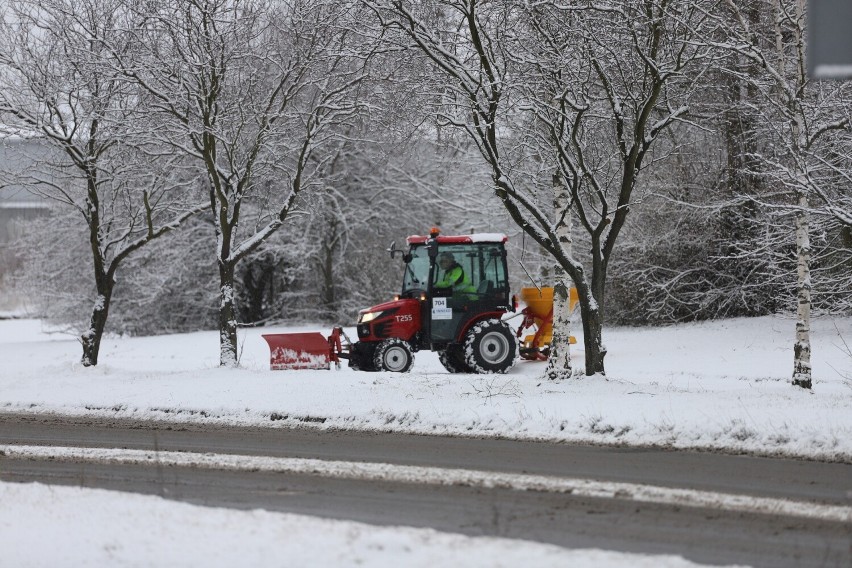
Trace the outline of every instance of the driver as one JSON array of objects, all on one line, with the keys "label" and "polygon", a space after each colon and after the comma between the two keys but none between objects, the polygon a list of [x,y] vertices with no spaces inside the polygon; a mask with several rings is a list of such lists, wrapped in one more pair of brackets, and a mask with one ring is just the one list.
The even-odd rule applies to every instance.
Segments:
[{"label": "driver", "polygon": [[468,296],[476,292],[460,264],[456,262],[454,256],[451,252],[445,251],[438,254],[438,264],[443,272],[443,278],[433,285],[437,288],[452,288],[454,295],[464,294]]}]

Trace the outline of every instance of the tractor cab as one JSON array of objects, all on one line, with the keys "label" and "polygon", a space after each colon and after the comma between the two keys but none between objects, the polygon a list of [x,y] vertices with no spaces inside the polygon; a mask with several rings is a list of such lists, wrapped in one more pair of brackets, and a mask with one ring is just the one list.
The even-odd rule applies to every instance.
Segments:
[{"label": "tractor cab", "polygon": [[350,366],[366,370],[408,371],[413,361],[412,353],[423,349],[437,351],[442,364],[451,372],[505,372],[514,364],[518,353],[518,344],[509,326],[500,317],[511,309],[505,244],[508,238],[501,234],[475,234],[456,236],[443,236],[434,228],[428,236],[412,236],[407,239],[409,250],[404,252],[391,246],[391,258],[401,254],[404,264],[401,293],[392,301],[362,310],[357,324],[358,342],[352,345],[349,356]]},{"label": "tractor cab", "polygon": [[503,235],[476,234],[464,236],[409,237],[409,253],[404,255],[405,265],[400,298],[417,298],[421,300],[422,334],[421,348],[431,347],[440,349],[442,344],[454,341],[468,324],[486,314],[499,317],[509,309],[510,303],[505,244],[507,238]]}]

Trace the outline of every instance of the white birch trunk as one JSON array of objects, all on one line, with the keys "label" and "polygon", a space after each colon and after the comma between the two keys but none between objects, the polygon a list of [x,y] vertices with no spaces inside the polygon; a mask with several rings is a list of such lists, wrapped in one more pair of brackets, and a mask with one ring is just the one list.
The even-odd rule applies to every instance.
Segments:
[{"label": "white birch trunk", "polygon": [[[801,178],[797,189],[798,207],[795,224],[796,229],[797,273],[797,303],[796,340],[794,344],[794,357],[793,384],[809,390],[812,386],[810,324],[811,292],[809,225],[810,217],[807,185],[804,179],[804,172],[800,172]],[[795,28],[797,55],[795,62],[796,84],[796,96],[803,96],[807,78],[805,74],[802,31],[804,23],[804,0],[796,0],[796,24]],[[793,150],[798,154],[807,146],[805,122],[801,107],[792,99],[788,105],[793,117]],[[781,50],[780,29],[777,33]],[[779,52],[779,56],[783,57],[783,50]]]},{"label": "white birch trunk", "polygon": [[806,193],[800,191],[798,202],[800,209],[796,215],[797,284],[797,305],[796,338],[794,346],[794,357],[793,384],[809,390],[812,386],[810,327],[811,293],[810,258],[808,197]]},{"label": "white birch trunk", "polygon": [[[549,358],[545,376],[550,380],[558,380],[570,378],[572,374],[572,366],[570,352],[570,295],[571,281],[565,272],[559,265],[555,263],[553,271],[554,276],[553,315],[553,332]],[[567,187],[561,181],[561,177],[556,173],[553,183],[555,214],[560,215],[568,209],[570,201],[570,195]],[[566,252],[566,256],[571,256],[572,239],[571,232],[572,225],[570,212],[557,224],[555,232],[560,245]]]}]

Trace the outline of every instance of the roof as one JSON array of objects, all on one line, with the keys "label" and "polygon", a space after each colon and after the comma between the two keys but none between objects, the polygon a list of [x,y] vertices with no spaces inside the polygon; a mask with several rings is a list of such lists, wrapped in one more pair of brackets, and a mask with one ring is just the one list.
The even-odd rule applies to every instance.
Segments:
[{"label": "roof", "polygon": [[[460,244],[483,243],[504,243],[508,241],[508,237],[504,234],[500,233],[474,233],[466,235],[439,235],[436,241],[440,244]],[[419,244],[425,244],[430,237],[429,236],[413,235],[407,238],[408,245]]]},{"label": "roof", "polygon": [[46,208],[48,204],[43,197],[28,191],[25,183],[15,178],[20,175],[26,176],[26,172],[45,162],[55,151],[43,141],[37,138],[9,134],[9,128],[0,123],[0,170],[3,174],[0,178],[0,208],[11,209]]},{"label": "roof", "polygon": [[13,186],[9,187],[0,187],[0,208],[40,208],[48,206],[44,198],[33,194],[20,187]]}]

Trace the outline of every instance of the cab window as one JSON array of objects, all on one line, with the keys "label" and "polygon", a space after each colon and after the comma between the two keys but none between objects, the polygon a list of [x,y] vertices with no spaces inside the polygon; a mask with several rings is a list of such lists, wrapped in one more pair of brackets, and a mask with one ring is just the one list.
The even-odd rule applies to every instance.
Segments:
[{"label": "cab window", "polygon": [[[508,288],[508,283],[503,255],[505,249],[499,244],[480,243],[476,244],[442,245],[439,249],[439,254],[443,252],[449,252],[453,254],[455,262],[461,266],[470,283],[471,292],[475,292],[480,296],[490,295],[499,290]],[[436,265],[432,281],[433,285],[443,280],[446,276],[445,271]]]},{"label": "cab window", "polygon": [[413,247],[410,252],[411,258],[406,264],[404,275],[402,292],[404,292],[416,289],[423,290],[427,289],[427,284],[429,277],[429,263],[428,250],[424,245],[419,247]]}]

